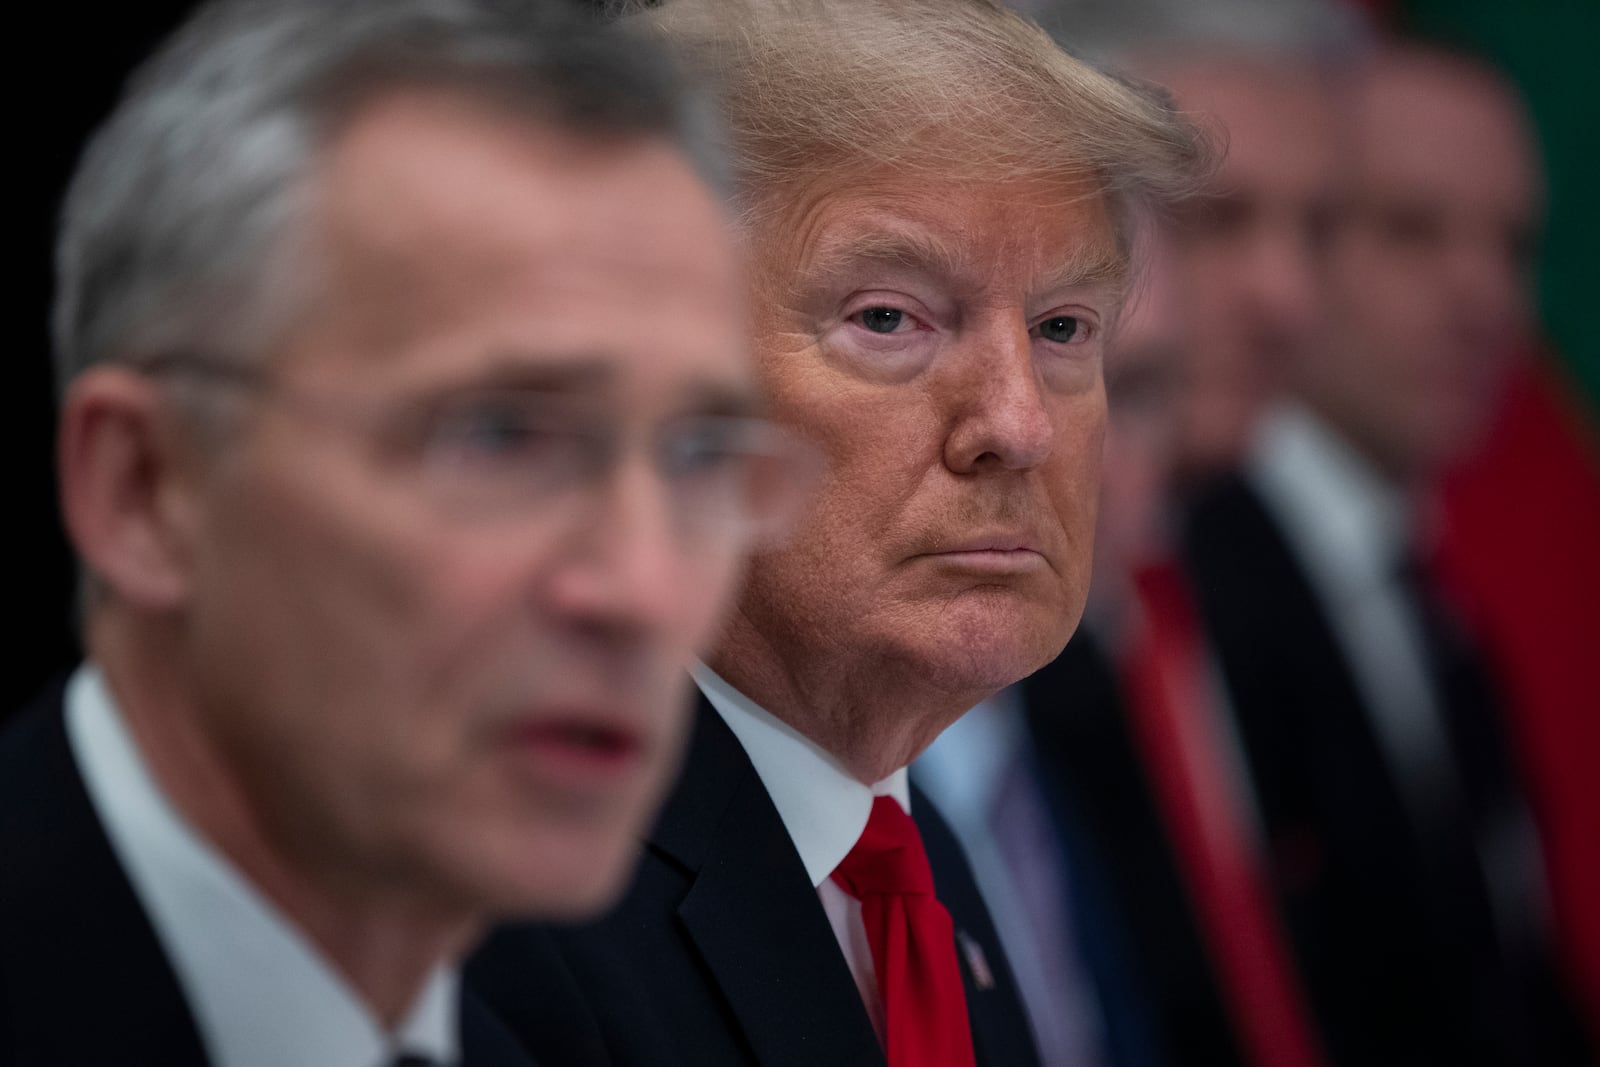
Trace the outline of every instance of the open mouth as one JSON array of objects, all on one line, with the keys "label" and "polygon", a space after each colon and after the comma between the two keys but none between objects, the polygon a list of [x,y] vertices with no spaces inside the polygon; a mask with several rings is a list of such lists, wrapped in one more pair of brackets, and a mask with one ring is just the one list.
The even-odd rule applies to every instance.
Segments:
[{"label": "open mouth", "polygon": [[608,779],[631,772],[641,761],[644,747],[641,738],[632,731],[586,718],[555,718],[521,724],[512,731],[512,745],[535,763],[541,772],[552,773],[579,781],[590,779]]}]

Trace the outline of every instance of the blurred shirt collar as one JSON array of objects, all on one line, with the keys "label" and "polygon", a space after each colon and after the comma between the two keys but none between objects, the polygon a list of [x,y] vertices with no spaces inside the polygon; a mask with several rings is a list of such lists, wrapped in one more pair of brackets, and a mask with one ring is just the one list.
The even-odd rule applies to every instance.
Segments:
[{"label": "blurred shirt collar", "polygon": [[195,832],[161,792],[124,723],[98,668],[86,663],[69,680],[65,698],[67,736],[93,806],[180,983],[210,1059],[218,1067],[281,1067],[285,1064],[384,1067],[401,1051],[429,1057],[441,1064],[458,1064],[458,972],[443,966],[433,971],[404,1023],[392,1034],[385,1031],[366,1005],[309,940],[220,853]]},{"label": "blurred shirt collar", "polygon": [[1411,514],[1406,498],[1328,426],[1304,407],[1283,405],[1264,416],[1247,461],[1249,476],[1263,495],[1270,510],[1285,525],[1293,543],[1305,553],[1307,565],[1315,570],[1321,586],[1330,592],[1359,595],[1394,582],[1411,537]]}]

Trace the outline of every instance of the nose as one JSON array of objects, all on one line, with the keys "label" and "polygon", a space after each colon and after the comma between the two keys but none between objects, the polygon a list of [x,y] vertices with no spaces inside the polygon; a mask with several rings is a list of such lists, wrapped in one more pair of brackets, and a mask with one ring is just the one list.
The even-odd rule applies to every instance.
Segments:
[{"label": "nose", "polygon": [[1250,247],[1245,271],[1248,281],[1249,310],[1261,324],[1276,335],[1295,341],[1301,339],[1312,327],[1317,310],[1321,283],[1321,256],[1308,237],[1288,220],[1280,220],[1278,225],[1263,228]]},{"label": "nose", "polygon": [[1251,267],[1251,286],[1256,312],[1273,331],[1295,339],[1303,338],[1312,326],[1317,310],[1318,293],[1322,290],[1321,264],[1314,252],[1301,240],[1288,234],[1278,234],[1258,242]]},{"label": "nose", "polygon": [[1527,286],[1518,263],[1493,233],[1463,235],[1445,252],[1439,274],[1448,281],[1452,302],[1449,312],[1460,325],[1462,333],[1479,338],[1487,345],[1508,345],[1525,323],[1527,316]]},{"label": "nose", "polygon": [[690,559],[677,534],[668,490],[646,459],[637,456],[621,463],[603,489],[597,488],[593,505],[570,533],[563,560],[555,567],[550,590],[551,603],[562,617],[582,627],[640,638],[669,631],[695,592],[686,586]]},{"label": "nose", "polygon": [[961,358],[952,361],[951,380],[948,384],[953,421],[945,445],[945,463],[954,473],[980,473],[986,470],[1023,470],[1042,464],[1054,447],[1055,433],[1026,321],[1019,316],[1014,322],[998,325],[973,338]]}]

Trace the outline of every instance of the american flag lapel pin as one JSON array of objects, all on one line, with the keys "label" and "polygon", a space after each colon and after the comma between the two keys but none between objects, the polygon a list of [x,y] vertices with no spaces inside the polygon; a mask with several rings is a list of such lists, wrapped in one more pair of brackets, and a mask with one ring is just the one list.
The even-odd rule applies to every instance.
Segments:
[{"label": "american flag lapel pin", "polygon": [[977,991],[987,991],[995,988],[995,980],[986,958],[982,945],[964,930],[958,930],[956,937],[973,983]]}]

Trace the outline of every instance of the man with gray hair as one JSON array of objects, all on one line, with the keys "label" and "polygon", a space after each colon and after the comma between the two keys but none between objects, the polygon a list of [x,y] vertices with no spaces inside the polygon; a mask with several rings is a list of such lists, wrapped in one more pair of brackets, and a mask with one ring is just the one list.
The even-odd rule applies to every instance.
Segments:
[{"label": "man with gray hair", "polygon": [[962,0],[813,0],[803,3],[677,0],[647,18],[694,63],[720,73],[734,152],[736,206],[751,259],[749,296],[760,373],[782,418],[819,440],[827,460],[816,505],[785,544],[758,554],[733,618],[695,677],[704,698],[684,775],[648,840],[640,874],[618,913],[588,928],[508,931],[482,955],[475,979],[537,1051],[553,1048],[549,1002],[528,979],[554,945],[580,1001],[562,1023],[589,1026],[589,1042],[560,1049],[576,1063],[1023,1066],[1037,1061],[1010,973],[958,845],[904,772],[907,764],[968,707],[1055,657],[1078,621],[1086,593],[1105,406],[1100,355],[1122,299],[1135,206],[1188,190],[1204,152],[1190,129],[1163,104],[1061,53],[1038,28],[995,4]]},{"label": "man with gray hair", "polygon": [[547,4],[449,0],[256,0],[208,5],[143,70],[87,152],[67,197],[59,246],[60,474],[63,515],[85,570],[86,663],[0,735],[0,1059],[15,1063],[276,1065],[515,1064],[525,1057],[482,1007],[460,997],[456,962],[494,917],[590,915],[614,898],[681,747],[684,666],[716,622],[748,545],[785,511],[794,453],[759,416],[742,334],[736,264],[720,204],[704,182],[699,113],[653,47]]}]

